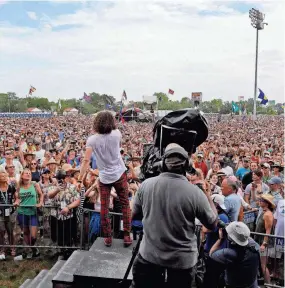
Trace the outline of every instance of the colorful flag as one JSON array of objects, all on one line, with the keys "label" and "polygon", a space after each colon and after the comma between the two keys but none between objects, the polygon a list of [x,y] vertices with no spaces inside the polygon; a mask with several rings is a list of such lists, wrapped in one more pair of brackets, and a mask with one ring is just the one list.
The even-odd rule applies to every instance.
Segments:
[{"label": "colorful flag", "polygon": [[122,100],[127,100],[127,96],[125,91],[124,89],[122,96]]},{"label": "colorful flag", "polygon": [[262,105],[266,105],[268,103],[268,99],[265,95],[263,91],[260,89],[259,88],[259,93],[260,91],[258,98],[261,99],[260,105],[261,104]]},{"label": "colorful flag", "polygon": [[120,114],[120,119],[122,123],[123,125],[125,121],[122,114],[123,106],[123,101],[121,101]]},{"label": "colorful flag", "polygon": [[174,90],[170,89],[169,88],[168,94],[174,95],[172,94],[174,94]]},{"label": "colorful flag", "polygon": [[36,88],[32,86],[30,86],[29,93],[29,95],[32,95],[33,92],[36,91]]},{"label": "colorful flag", "polygon": [[92,102],[91,101],[91,96],[88,95],[84,92],[83,100],[87,102],[88,103]]},{"label": "colorful flag", "polygon": [[239,111],[239,107],[233,100],[232,102],[232,111],[235,113]]}]

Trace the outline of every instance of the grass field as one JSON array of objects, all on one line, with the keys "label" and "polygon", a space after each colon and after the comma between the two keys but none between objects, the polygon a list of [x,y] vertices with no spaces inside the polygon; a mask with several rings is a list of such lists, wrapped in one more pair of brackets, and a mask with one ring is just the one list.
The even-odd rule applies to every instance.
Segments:
[{"label": "grass field", "polygon": [[55,263],[58,259],[44,259],[40,257],[35,259],[19,261],[15,261],[11,258],[4,261],[0,262],[0,288],[17,288],[27,279],[33,279],[41,270],[46,269],[50,269]]}]

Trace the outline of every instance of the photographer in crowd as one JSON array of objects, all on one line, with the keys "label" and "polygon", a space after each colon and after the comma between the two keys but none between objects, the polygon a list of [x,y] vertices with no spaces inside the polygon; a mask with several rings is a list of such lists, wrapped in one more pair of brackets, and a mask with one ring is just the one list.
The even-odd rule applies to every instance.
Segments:
[{"label": "photographer in crowd", "polygon": [[172,143],[166,147],[162,162],[162,172],[159,176],[148,179],[143,182],[135,196],[133,207],[133,220],[143,220],[143,227],[144,236],[141,243],[138,256],[135,261],[133,268],[133,277],[132,288],[146,287],[151,288],[163,286],[164,280],[165,268],[167,271],[167,282],[168,287],[175,287],[179,282],[179,287],[191,287],[191,284],[195,265],[197,261],[198,254],[196,237],[194,233],[195,229],[195,216],[199,219],[204,226],[211,230],[215,228],[217,224],[217,212],[212,200],[208,194],[188,182],[185,176],[189,165],[188,154],[180,145]]},{"label": "photographer in crowd", "polygon": [[[222,229],[219,230],[219,238],[210,250],[210,257],[215,261],[221,264],[225,265],[225,280],[227,288],[258,288],[257,277],[258,271],[260,264],[259,245],[254,240],[250,238],[250,230],[244,223],[235,221],[229,224],[224,230]],[[227,248],[224,248],[224,241],[227,241]]]}]

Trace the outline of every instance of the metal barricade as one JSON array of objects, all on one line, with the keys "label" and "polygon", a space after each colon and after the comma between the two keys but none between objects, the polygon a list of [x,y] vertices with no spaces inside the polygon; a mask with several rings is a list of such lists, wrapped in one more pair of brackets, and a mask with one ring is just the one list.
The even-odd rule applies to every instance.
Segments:
[{"label": "metal barricade", "polygon": [[[80,245],[81,249],[85,249],[87,250],[91,247],[95,240],[99,237],[104,237],[103,232],[101,228],[100,213],[93,210],[84,208],[83,211],[82,216],[80,241]],[[122,213],[113,212],[109,212],[109,215],[113,237],[116,238],[123,239],[123,226]]]},{"label": "metal barricade", "polygon": [[269,241],[267,246],[264,252],[260,252],[261,260],[261,264],[264,276],[265,287],[273,287],[280,288],[284,287],[284,243],[285,237],[268,234],[253,232],[251,233],[252,238],[258,241],[259,237],[268,237]]},{"label": "metal barricade", "polygon": [[60,207],[54,206],[45,206],[38,208],[35,206],[21,206],[17,209],[12,205],[0,204],[0,246],[2,250],[8,247],[13,249],[17,248],[44,248],[55,249],[59,248],[64,249],[73,249],[80,248],[80,236],[78,228],[78,222],[76,213],[76,209],[71,209],[68,215],[64,215],[60,213]]}]

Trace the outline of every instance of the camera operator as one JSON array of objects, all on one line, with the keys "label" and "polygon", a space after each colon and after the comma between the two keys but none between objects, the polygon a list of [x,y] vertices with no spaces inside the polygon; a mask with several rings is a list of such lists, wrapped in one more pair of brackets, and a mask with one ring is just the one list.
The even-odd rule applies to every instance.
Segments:
[{"label": "camera operator", "polygon": [[164,286],[164,276],[165,268],[167,271],[167,281],[168,287],[175,287],[179,283],[180,288],[187,287],[191,287],[193,268],[197,262],[198,254],[196,237],[194,233],[195,229],[195,216],[199,219],[206,228],[213,229],[217,226],[217,211],[210,197],[207,193],[202,192],[199,188],[188,182],[185,176],[189,165],[188,154],[182,147],[174,143],[166,147],[162,162],[162,172],[159,176],[147,179],[141,185],[135,196],[133,208],[133,220],[139,220],[143,219],[143,226],[144,236],[141,243],[138,256],[134,263],[132,288],[145,287],[151,288]]},{"label": "camera operator", "polygon": [[[225,265],[225,280],[227,288],[258,288],[257,277],[260,261],[259,250],[259,246],[250,236],[250,230],[244,223],[235,221],[231,223],[224,229],[219,229],[219,238],[211,249],[210,252],[210,257],[215,261]],[[228,241],[228,248],[223,248],[224,241]]]}]

